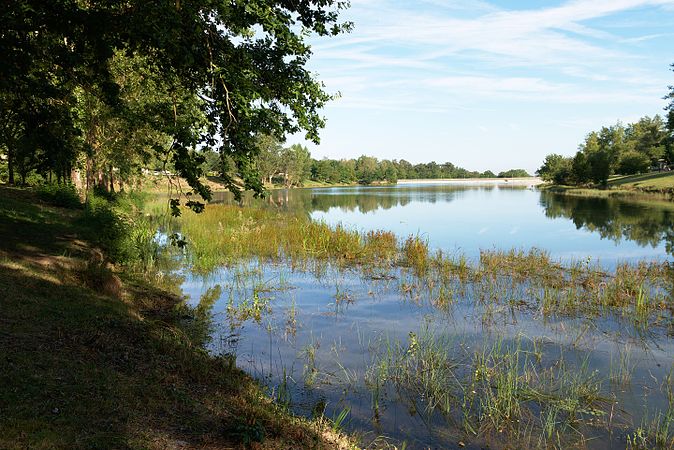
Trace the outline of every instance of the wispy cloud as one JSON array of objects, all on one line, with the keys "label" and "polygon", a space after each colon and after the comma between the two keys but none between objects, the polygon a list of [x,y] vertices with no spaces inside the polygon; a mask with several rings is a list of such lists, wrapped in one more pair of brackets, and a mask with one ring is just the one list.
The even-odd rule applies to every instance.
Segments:
[{"label": "wispy cloud", "polygon": [[[505,147],[537,155],[527,168],[534,169],[546,152],[574,152],[579,140],[594,127],[644,114],[657,114],[666,86],[673,83],[668,68],[672,55],[667,40],[674,36],[674,0],[554,0],[543,7],[523,7],[515,0],[498,2],[498,7],[486,0],[355,0],[344,18],[355,22],[352,34],[313,41],[312,68],[331,92],[340,92],[342,97],[329,106],[326,145],[342,141],[344,147],[361,140],[369,142],[369,148],[382,148],[382,152],[403,154],[424,138],[424,147],[414,154],[423,161],[422,151],[437,152],[439,161],[452,158],[449,153],[456,151],[459,164],[464,156],[460,149],[480,149],[465,157],[464,165],[470,166],[469,156],[476,158],[476,165],[510,159],[497,151]],[[527,143],[521,141],[525,135],[533,140]],[[507,122],[519,125],[508,128]]]},{"label": "wispy cloud", "polygon": [[[473,18],[457,18],[446,10],[468,9],[473,2],[453,2],[425,1],[433,8],[419,11],[408,5],[379,0],[375,1],[355,1],[353,13],[357,28],[354,34],[323,44],[316,45],[316,53],[321,60],[342,61],[344,70],[408,68],[442,71],[448,57],[459,57],[498,68],[516,67],[558,68],[570,75],[595,79],[606,75],[601,72],[615,73],[614,66],[627,60],[640,58],[638,54],[631,54],[617,45],[628,41],[610,33],[587,26],[583,22],[636,8],[674,5],[674,0],[574,0],[555,7],[531,10],[500,11],[480,1],[473,10],[479,14]],[[650,39],[655,36],[645,36],[631,41]]]}]

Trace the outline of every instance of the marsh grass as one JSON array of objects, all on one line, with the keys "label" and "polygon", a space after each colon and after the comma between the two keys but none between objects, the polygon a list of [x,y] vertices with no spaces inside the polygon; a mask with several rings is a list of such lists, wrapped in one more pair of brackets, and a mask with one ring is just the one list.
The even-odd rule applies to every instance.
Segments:
[{"label": "marsh grass", "polygon": [[[421,307],[430,307],[448,314],[458,302],[471,303],[481,309],[483,325],[489,328],[500,317],[517,310],[547,317],[608,317],[628,321],[643,329],[667,325],[671,320],[674,274],[669,263],[620,264],[610,272],[589,259],[563,264],[541,249],[483,250],[475,262],[464,255],[430,251],[427,240],[413,235],[401,240],[390,232],[360,232],[341,226],[332,227],[302,216],[261,209],[214,205],[198,216],[186,211],[174,227],[188,239],[186,258],[195,272],[207,273],[215,267],[226,266],[232,276],[227,313],[239,323],[250,319],[259,322],[273,310],[276,290],[292,288],[283,279],[265,280],[265,267],[282,265],[294,271],[312,272],[327,289],[333,289],[335,314],[342,313],[349,304],[360,301],[361,291],[344,288],[335,274],[360,274],[366,282],[389,283],[405,302]],[[611,368],[602,375],[590,368],[588,359],[549,361],[540,342],[524,338],[487,340],[475,351],[468,351],[460,344],[426,327],[409,334],[406,340],[384,335],[364,344],[370,358],[362,373],[335,362],[335,374],[321,373],[320,343],[311,337],[297,355],[303,362],[302,379],[306,388],[312,389],[324,381],[364,387],[369,395],[373,423],[379,422],[387,403],[394,398],[427,420],[439,416],[470,440],[499,448],[506,444],[522,448],[565,448],[586,446],[587,436],[600,435],[613,427],[626,427],[629,420],[616,410],[611,390],[630,384],[635,364],[629,352],[612,356]],[[663,413],[630,430],[631,448],[652,448],[672,438],[671,416]],[[283,316],[286,337],[295,335],[298,319],[294,301]]]},{"label": "marsh grass", "polygon": [[426,417],[425,421],[438,414],[451,423],[460,424],[465,433],[478,442],[490,443],[499,449],[502,445],[544,448],[563,448],[576,445],[575,439],[585,430],[606,428],[611,404],[602,387],[605,380],[594,370],[590,369],[588,359],[572,362],[561,359],[555,363],[545,362],[541,359],[537,343],[520,336],[510,341],[499,339],[493,342],[485,342],[474,352],[464,352],[465,346],[424,326],[418,333],[410,332],[406,342],[386,336],[368,344],[371,360],[364,374],[364,384],[371,394],[373,415],[377,417],[386,393],[395,392],[397,400],[406,405],[408,409]]},{"label": "marsh grass", "polygon": [[[338,225],[334,227],[297,215],[260,208],[213,205],[199,216],[187,210],[172,226],[186,237],[189,243],[186,255],[193,270],[198,273],[207,273],[219,266],[236,266],[255,257],[261,262],[286,262],[294,270],[312,271],[319,279],[324,276],[329,267],[358,270],[374,279],[400,279],[399,285],[402,295],[416,301],[427,298],[438,308],[447,308],[460,299],[471,298],[481,302],[507,305],[512,308],[537,310],[546,315],[566,315],[619,313],[644,325],[660,322],[670,314],[674,289],[674,274],[670,263],[656,263],[620,264],[610,273],[589,259],[566,264],[551,259],[548,253],[540,249],[482,250],[478,261],[471,263],[464,255],[430,251],[426,240],[416,234],[401,240],[386,230],[363,233]],[[349,303],[349,294],[337,291],[335,298],[337,308]],[[253,299],[253,304],[259,304],[262,297]]]}]

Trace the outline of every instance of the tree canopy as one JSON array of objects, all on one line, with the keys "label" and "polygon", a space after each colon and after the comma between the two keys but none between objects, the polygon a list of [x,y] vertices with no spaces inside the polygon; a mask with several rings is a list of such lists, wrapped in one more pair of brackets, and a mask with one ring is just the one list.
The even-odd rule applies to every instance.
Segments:
[{"label": "tree canopy", "polygon": [[0,145],[13,166],[36,167],[66,179],[82,154],[88,178],[98,183],[109,182],[114,168],[118,173],[128,169],[123,163],[153,157],[169,162],[197,193],[207,200],[211,193],[199,180],[204,155],[195,149],[210,147],[236,166],[239,177],[226,180],[229,188],[237,194],[243,188],[263,191],[253,160],[257,152],[256,137],[261,131],[282,141],[287,134],[303,133],[309,141],[319,142],[318,131],[325,123],[319,111],[331,97],[305,66],[313,53],[305,39],[311,34],[328,37],[348,30],[351,24],[339,22],[339,12],[349,4],[335,0],[245,0],[165,0],[160,2],[107,0],[18,0],[7,3],[0,13],[0,110],[4,123],[0,124]]},{"label": "tree canopy", "polygon": [[[657,169],[663,164],[674,164],[674,155],[671,150],[672,142],[672,130],[659,115],[652,117],[646,116],[633,123],[624,126],[621,122],[609,127],[603,127],[598,131],[590,132],[580,145],[577,153],[572,157],[567,157],[557,154],[551,154],[546,157],[544,162],[537,172],[544,180],[560,184],[573,184],[580,185],[590,183],[605,185],[609,177],[614,174],[629,175],[647,172],[652,169]],[[670,104],[670,117],[672,107]]]}]

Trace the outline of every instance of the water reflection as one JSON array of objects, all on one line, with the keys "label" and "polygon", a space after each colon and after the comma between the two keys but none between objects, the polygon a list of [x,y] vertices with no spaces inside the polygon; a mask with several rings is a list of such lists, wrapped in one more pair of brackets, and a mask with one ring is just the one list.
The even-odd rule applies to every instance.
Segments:
[{"label": "water reflection", "polygon": [[562,195],[543,191],[540,202],[545,209],[546,216],[550,218],[569,218],[578,229],[584,229],[597,234],[603,239],[608,239],[618,243],[624,240],[633,241],[644,247],[649,246],[657,249],[664,241],[668,255],[674,254],[674,205],[664,202],[634,202],[612,198],[597,198]]},{"label": "water reflection", "polygon": [[[259,205],[303,215],[333,225],[340,224],[363,231],[383,229],[391,231],[404,238],[411,234],[423,236],[432,248],[460,252],[475,260],[481,249],[538,247],[549,252],[553,258],[569,261],[591,258],[611,267],[622,261],[669,259],[674,255],[674,205],[668,202],[629,201],[613,198],[595,198],[573,197],[521,187],[497,185],[487,186],[463,186],[447,184],[275,190],[265,200],[244,199],[244,205]],[[217,194],[216,203],[232,203],[233,199],[228,194]]]}]

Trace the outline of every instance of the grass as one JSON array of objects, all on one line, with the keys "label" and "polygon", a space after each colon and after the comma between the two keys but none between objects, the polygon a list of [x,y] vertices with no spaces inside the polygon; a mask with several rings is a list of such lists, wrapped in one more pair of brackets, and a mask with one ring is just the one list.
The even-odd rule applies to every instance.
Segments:
[{"label": "grass", "polygon": [[660,190],[670,190],[674,189],[674,172],[652,172],[654,173],[626,176],[620,176],[614,177],[609,180],[609,186],[613,187],[632,188],[655,191]]},{"label": "grass", "polygon": [[662,199],[670,200],[674,194],[674,172],[654,172],[645,174],[625,176],[616,176],[609,178],[606,188],[584,188],[572,186],[545,185],[540,188],[568,195],[594,197],[625,197],[637,199],[640,198],[647,200],[652,199]]},{"label": "grass", "polygon": [[[362,233],[339,225],[332,227],[306,217],[262,208],[212,205],[198,216],[188,211],[173,226],[188,239],[187,258],[195,272],[206,273],[221,265],[236,266],[253,258],[263,262],[287,262],[295,269],[312,270],[320,276],[328,264],[343,269],[352,268],[374,279],[399,279],[400,295],[415,301],[428,297],[437,308],[444,308],[463,298],[473,299],[483,304],[505,304],[511,307],[538,310],[547,315],[576,315],[619,314],[645,324],[665,323],[672,305],[671,296],[674,291],[674,277],[669,263],[621,264],[611,273],[587,260],[566,264],[552,260],[546,252],[539,249],[482,250],[478,262],[469,262],[465,255],[430,251],[427,241],[416,235],[401,240],[390,232],[381,231]],[[341,292],[337,286],[336,306],[348,303],[350,299],[348,292]],[[253,291],[253,304],[260,304],[259,299]]]},{"label": "grass", "polygon": [[[483,324],[487,324],[496,310],[507,315],[516,309],[554,319],[561,317],[617,318],[643,329],[667,329],[671,321],[674,280],[670,263],[620,264],[611,272],[587,259],[568,264],[556,261],[541,249],[483,250],[475,262],[464,255],[430,251],[427,241],[415,235],[404,239],[383,231],[363,233],[341,226],[331,227],[300,215],[284,214],[269,209],[211,205],[201,217],[186,212],[174,226],[188,239],[187,258],[198,272],[206,272],[219,265],[229,265],[243,295],[238,295],[242,311],[246,311],[267,263],[284,263],[294,270],[315,272],[318,282],[330,268],[362,275],[364,279],[391,281],[403,300],[449,312],[456,302],[472,303],[484,310]],[[364,385],[370,398],[373,422],[377,424],[392,396],[414,414],[424,416],[427,422],[439,415],[448,421],[455,441],[500,448],[507,445],[523,448],[585,448],[587,438],[620,429],[628,421],[608,394],[630,383],[635,366],[629,353],[618,355],[604,375],[590,369],[588,360],[546,360],[539,343],[521,337],[511,341],[484,342],[478,350],[470,351],[426,328],[409,334],[407,340],[384,337],[367,346],[371,358],[361,374],[338,364],[340,377],[348,385]],[[313,340],[300,347],[305,387],[312,388],[323,383],[319,345]],[[657,419],[630,430],[638,442],[662,442],[669,429],[662,415]],[[335,285],[335,307],[358,301],[350,291]],[[284,319],[284,323],[297,323],[294,312]],[[240,269],[256,265],[254,272]]]},{"label": "grass", "polygon": [[353,445],[325,422],[295,418],[267,397],[260,386],[232,364],[231,357],[212,357],[201,347],[207,333],[198,323],[217,293],[206,295],[195,311],[186,307],[180,294],[170,290],[170,276],[160,281],[117,266],[97,267],[96,277],[117,277],[120,283],[117,295],[104,295],[88,287],[87,261],[97,250],[94,245],[98,230],[83,222],[83,209],[64,209],[42,202],[30,191],[0,187],[0,299],[0,360],[3,368],[0,372],[0,449],[39,448],[230,448],[252,444],[266,448],[349,448]]}]

